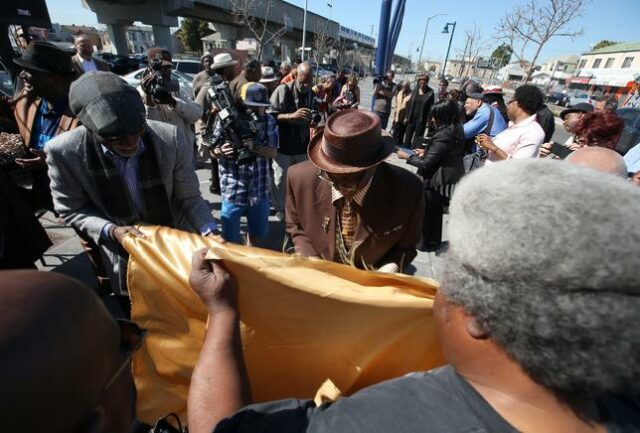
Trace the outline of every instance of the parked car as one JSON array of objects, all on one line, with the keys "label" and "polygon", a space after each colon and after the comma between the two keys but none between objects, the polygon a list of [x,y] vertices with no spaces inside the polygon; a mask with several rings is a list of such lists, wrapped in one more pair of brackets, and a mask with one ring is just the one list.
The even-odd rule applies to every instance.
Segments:
[{"label": "parked car", "polygon": [[640,109],[636,108],[622,108],[617,110],[616,109],[616,114],[620,116],[624,121],[625,127],[620,139],[615,148],[617,152],[623,155],[627,153],[631,148],[640,142]]},{"label": "parked car", "polygon": [[555,92],[554,91],[547,93],[545,96],[545,102],[555,104],[561,106],[567,106],[568,103],[570,98],[567,94],[560,92]]},{"label": "parked car", "polygon": [[191,77],[193,79],[202,69],[201,63],[199,60],[177,59],[172,59],[176,70]]},{"label": "parked car", "polygon": [[337,66],[333,64],[320,64],[319,66],[323,69],[330,71],[334,72],[332,73],[337,73]]},{"label": "parked car", "polygon": [[[188,100],[193,100],[193,92],[192,81],[191,77],[176,70],[172,70],[172,79],[178,81],[180,85],[179,95],[181,99]],[[139,85],[146,68],[143,68],[123,76],[122,78],[126,81],[131,85],[137,88]]]},{"label": "parked car", "polygon": [[586,93],[577,93],[570,97],[568,107],[571,107],[577,104],[582,103],[587,103],[591,105],[595,105],[596,101],[595,97],[590,95]]},{"label": "parked car", "polygon": [[12,80],[11,74],[7,68],[6,68],[2,62],[0,62],[0,94],[10,98],[14,92],[14,84]]}]

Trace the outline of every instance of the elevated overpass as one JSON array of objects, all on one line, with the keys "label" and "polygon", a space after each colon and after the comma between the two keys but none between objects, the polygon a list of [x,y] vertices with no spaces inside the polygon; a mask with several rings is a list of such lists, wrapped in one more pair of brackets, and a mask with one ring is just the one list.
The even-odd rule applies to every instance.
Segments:
[{"label": "elevated overpass", "polygon": [[[178,17],[187,17],[211,22],[222,40],[235,42],[253,36],[247,27],[236,23],[232,14],[233,8],[231,0],[82,0],[84,4],[96,14],[99,22],[106,24],[112,41],[119,54],[127,54],[128,50],[125,35],[126,27],[132,25],[135,20],[153,27],[154,40],[157,45],[171,47],[170,27],[178,27]],[[302,33],[304,9],[281,0],[271,0],[268,29],[273,32],[287,26],[287,32],[265,47],[265,58],[274,58],[282,60],[299,56],[299,48],[302,42]],[[375,44],[372,38],[342,26],[338,23],[311,12],[307,12],[307,25],[306,46],[312,46],[313,34],[324,32],[329,37],[335,40],[342,38],[358,43],[359,47],[372,49]],[[264,19],[266,2],[264,0],[251,14],[258,19]]]}]

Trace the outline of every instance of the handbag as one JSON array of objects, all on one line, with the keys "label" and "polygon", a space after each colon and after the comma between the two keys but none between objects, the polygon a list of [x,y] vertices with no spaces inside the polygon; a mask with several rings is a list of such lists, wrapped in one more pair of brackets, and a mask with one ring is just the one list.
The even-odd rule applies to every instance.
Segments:
[{"label": "handbag", "polygon": [[[468,173],[478,168],[482,167],[484,158],[484,152],[476,146],[476,151],[466,154],[463,158],[465,173]],[[494,113],[493,108],[489,107],[490,111],[490,115],[489,120],[487,126],[483,131],[484,134],[489,135],[491,131],[493,125],[494,117]]]}]

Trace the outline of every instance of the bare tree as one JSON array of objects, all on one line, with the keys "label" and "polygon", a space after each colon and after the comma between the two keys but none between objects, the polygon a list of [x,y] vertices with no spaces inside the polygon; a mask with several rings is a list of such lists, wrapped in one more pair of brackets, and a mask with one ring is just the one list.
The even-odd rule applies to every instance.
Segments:
[{"label": "bare tree", "polygon": [[348,50],[347,42],[343,39],[338,40],[333,46],[338,71],[342,70],[344,67],[350,63],[351,56],[353,55],[353,50],[351,51]]},{"label": "bare tree", "polygon": [[[528,0],[522,5],[518,6],[502,18],[496,30],[501,39],[505,40],[514,48],[514,53],[519,60],[523,60],[524,52],[527,45],[532,44],[536,47],[533,57],[527,69],[524,81],[528,81],[531,77],[537,60],[544,45],[553,37],[568,37],[575,38],[583,33],[583,29],[571,29],[570,24],[576,19],[583,15],[584,9],[589,0]],[[521,46],[519,50],[515,49],[517,45]]]},{"label": "bare tree", "polygon": [[459,75],[461,77],[468,77],[473,72],[475,73],[475,65],[477,61],[483,53],[490,49],[490,43],[482,37],[483,32],[481,27],[474,23],[472,28],[465,29],[465,47],[462,53]]},{"label": "bare tree", "polygon": [[314,57],[318,65],[322,63],[325,55],[329,53],[334,43],[333,38],[329,36],[328,31],[329,21],[327,20],[325,25],[320,25],[316,30],[313,37],[312,45],[314,52]]},{"label": "bare tree", "polygon": [[[230,0],[232,7],[232,14],[235,23],[247,27],[257,42],[257,59],[261,60],[264,47],[276,38],[286,33],[287,29],[286,25],[276,31],[269,30],[269,16],[272,5],[272,0]],[[264,18],[257,17],[258,12],[264,3]]]}]

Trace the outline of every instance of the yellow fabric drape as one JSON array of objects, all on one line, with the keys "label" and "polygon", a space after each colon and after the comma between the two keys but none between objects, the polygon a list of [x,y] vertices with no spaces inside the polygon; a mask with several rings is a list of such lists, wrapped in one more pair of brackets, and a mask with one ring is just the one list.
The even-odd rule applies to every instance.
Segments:
[{"label": "yellow fabric drape", "polygon": [[133,371],[138,394],[138,415],[142,421],[151,422],[170,412],[176,412],[186,421],[186,404],[190,378],[204,338],[207,316],[206,310],[188,283],[193,251],[205,247],[222,259],[238,283],[244,353],[255,402],[289,397],[312,398],[328,378],[345,396],[372,384],[413,371],[427,370],[445,363],[435,332],[431,305],[437,285],[433,280],[365,271],[326,261],[289,256],[272,251],[229,244],[223,246],[201,236],[163,227],[142,227],[145,238],[127,237],[125,247],[129,253],[128,282],[132,303],[132,319],[148,331],[144,347],[134,358]]}]

